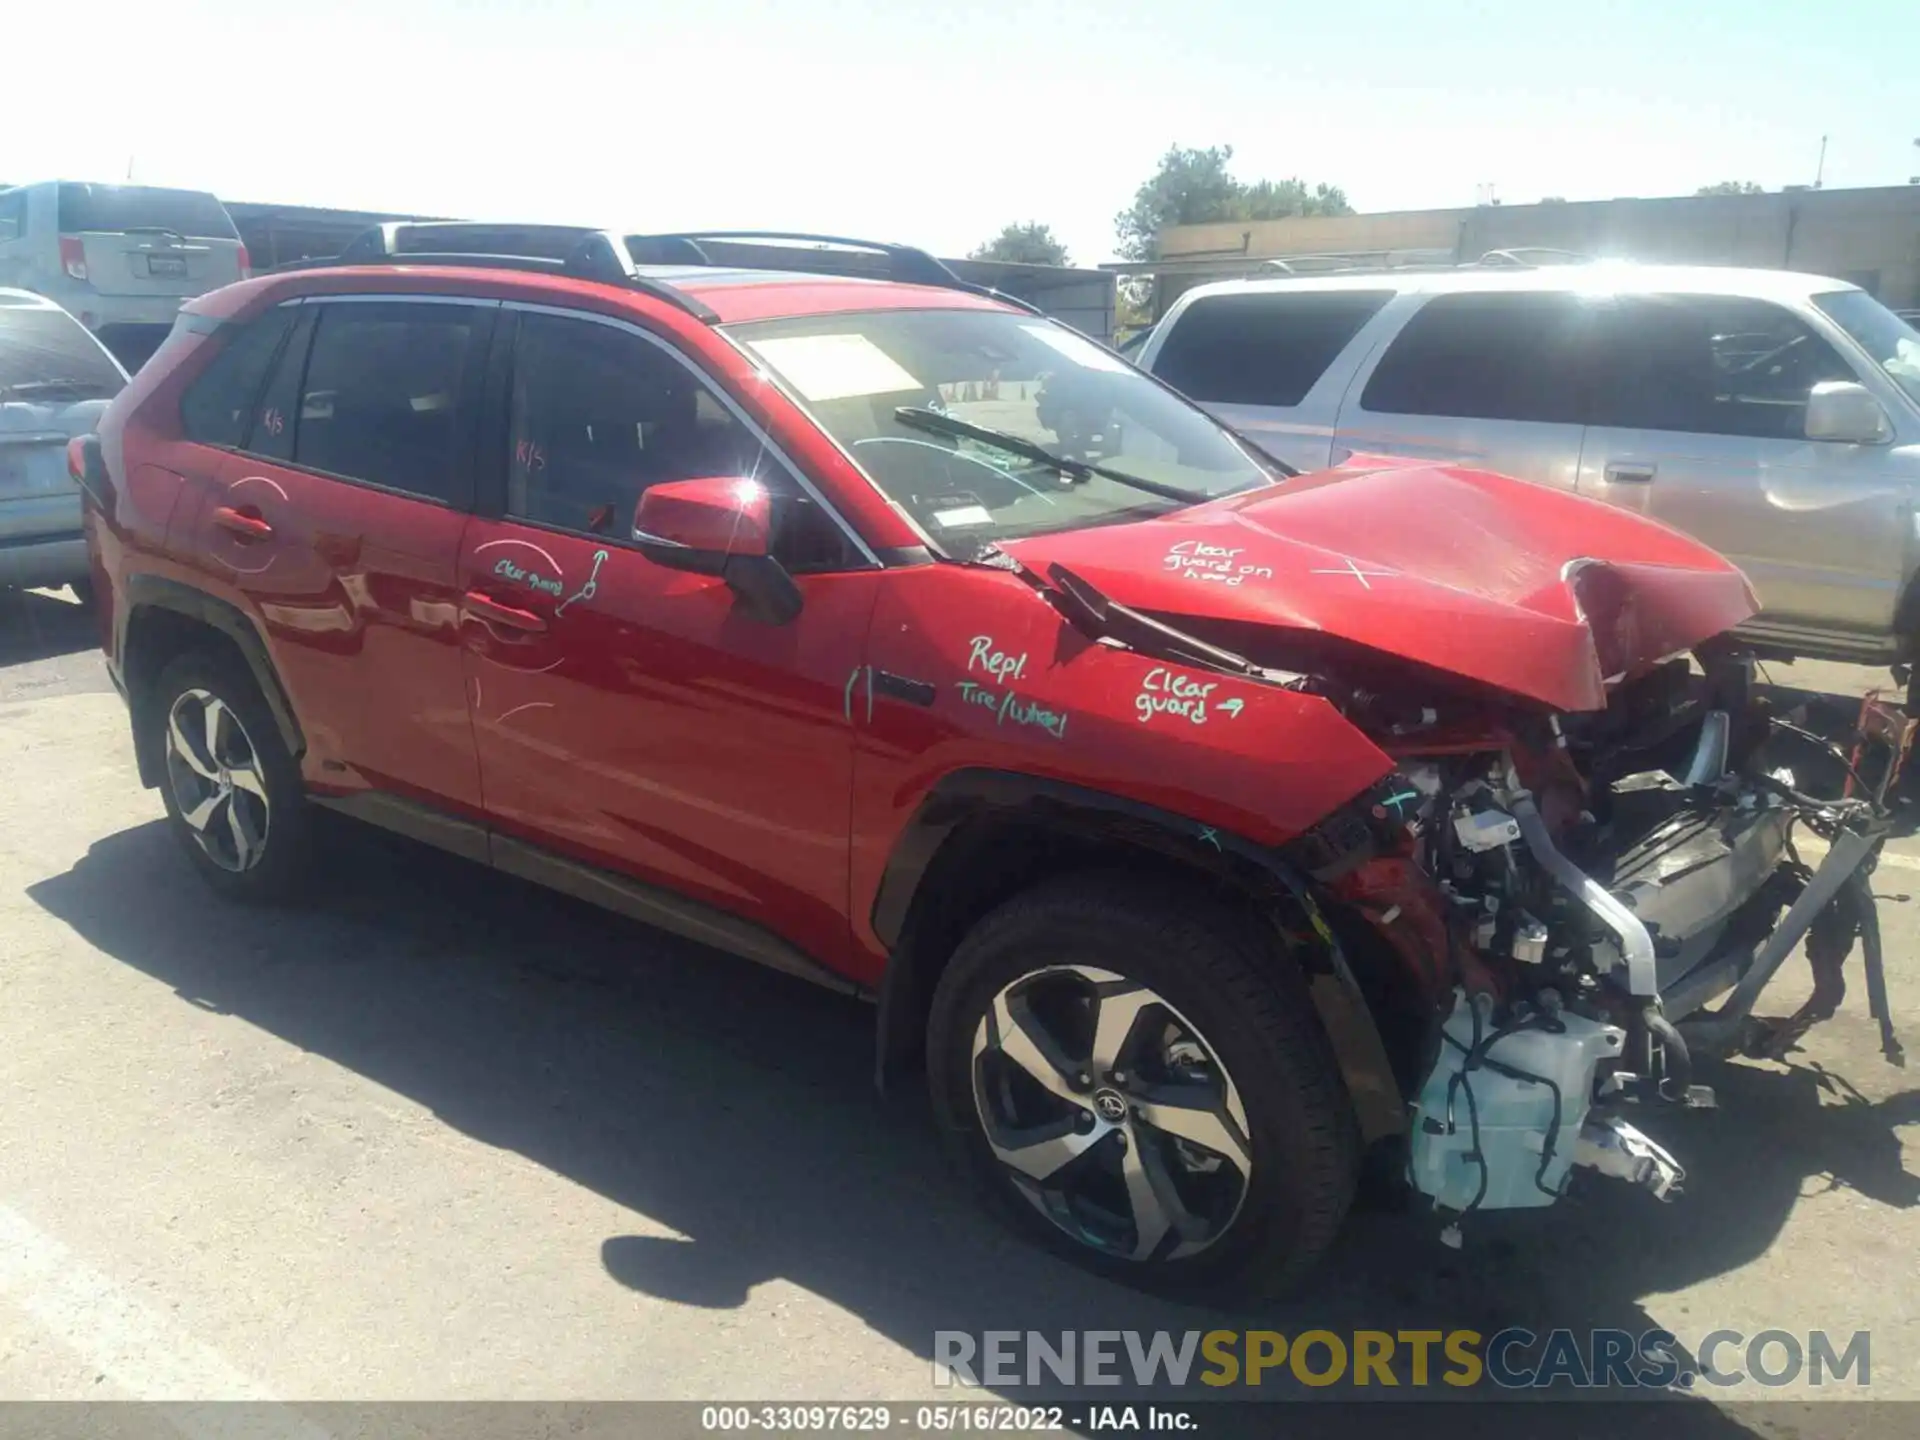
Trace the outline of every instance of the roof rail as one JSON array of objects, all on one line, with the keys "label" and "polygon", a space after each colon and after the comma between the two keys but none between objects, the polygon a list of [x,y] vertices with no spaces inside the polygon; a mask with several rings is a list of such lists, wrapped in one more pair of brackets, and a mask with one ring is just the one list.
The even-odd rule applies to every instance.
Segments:
[{"label": "roof rail", "polygon": [[298,261],[275,268],[280,271],[381,264],[434,265],[508,269],[565,275],[633,289],[681,309],[707,324],[717,323],[720,317],[710,307],[673,286],[638,272],[623,238],[612,232],[570,226],[499,224],[484,222],[386,222],[359,233],[336,257]]},{"label": "roof rail", "polygon": [[[1025,300],[964,280],[930,252],[901,244],[802,232],[756,231],[697,231],[625,236],[628,252],[636,259],[647,254],[647,263],[709,265],[721,264],[708,248],[715,245],[741,247],[770,246],[802,251],[806,262],[793,267],[802,271],[885,279],[899,283],[917,284],[981,295],[1036,315],[1044,313]],[[834,257],[834,250],[875,254],[884,261],[884,272],[875,278],[870,268]]]}]

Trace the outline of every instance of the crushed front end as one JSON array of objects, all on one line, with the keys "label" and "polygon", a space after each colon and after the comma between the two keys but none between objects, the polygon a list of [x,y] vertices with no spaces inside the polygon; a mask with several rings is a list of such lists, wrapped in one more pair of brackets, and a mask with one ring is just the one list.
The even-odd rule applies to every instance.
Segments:
[{"label": "crushed front end", "polygon": [[[1495,719],[1348,693],[1342,707],[1397,757],[1397,772],[1293,848],[1327,895],[1363,924],[1423,992],[1428,1019],[1411,1098],[1407,1169],[1413,1186],[1458,1220],[1479,1211],[1551,1205],[1581,1167],[1628,1180],[1666,1200],[1682,1187],[1683,1165],[1631,1122],[1646,1107],[1713,1105],[1693,1066],[1701,1056],[1779,1056],[1841,1003],[1847,958],[1857,945],[1887,1060],[1903,1063],[1887,1007],[1870,875],[1891,822],[1876,793],[1858,785],[1845,798],[1817,799],[1796,786],[1794,763],[1848,763],[1822,741],[1773,716],[1753,687],[1751,662],[1709,646],[1695,663],[1679,657],[1612,686],[1605,709],[1565,714],[1518,706]],[[1768,1021],[1755,1015],[1755,1001],[1804,938],[1815,981],[1811,998],[1790,1018]]]}]

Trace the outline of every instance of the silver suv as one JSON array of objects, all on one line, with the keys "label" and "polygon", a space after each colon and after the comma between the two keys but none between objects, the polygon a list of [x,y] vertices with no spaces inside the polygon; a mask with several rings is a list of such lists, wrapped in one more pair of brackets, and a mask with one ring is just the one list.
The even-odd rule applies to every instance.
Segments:
[{"label": "silver suv", "polygon": [[1141,350],[1140,364],[1278,457],[1303,470],[1318,470],[1358,452],[1457,460],[1630,508],[1704,540],[1744,568],[1764,608],[1742,635],[1762,653],[1891,665],[1915,658],[1920,642],[1920,334],[1865,292],[1839,281],[1788,272],[1596,262],[1525,270],[1389,271],[1208,284],[1181,296]]}]

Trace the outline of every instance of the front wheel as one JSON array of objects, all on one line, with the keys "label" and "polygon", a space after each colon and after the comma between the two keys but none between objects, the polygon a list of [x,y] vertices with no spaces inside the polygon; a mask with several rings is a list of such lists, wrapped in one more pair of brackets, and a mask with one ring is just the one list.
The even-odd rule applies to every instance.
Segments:
[{"label": "front wheel", "polygon": [[1068,878],[1016,898],[986,918],[964,941],[937,987],[929,1034],[929,1066],[936,1110],[955,1156],[1003,1215],[1042,1243],[1111,1278],[1154,1292],[1214,1298],[1275,1293],[1298,1279],[1338,1233],[1357,1179],[1359,1144],[1348,1098],[1294,962],[1257,920],[1182,889],[1118,876]]}]

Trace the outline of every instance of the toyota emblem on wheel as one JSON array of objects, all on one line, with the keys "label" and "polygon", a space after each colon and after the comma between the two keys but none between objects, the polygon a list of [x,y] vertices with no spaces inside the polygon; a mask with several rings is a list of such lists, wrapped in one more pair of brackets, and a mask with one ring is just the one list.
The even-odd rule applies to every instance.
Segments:
[{"label": "toyota emblem on wheel", "polygon": [[1102,1088],[1095,1093],[1093,1100],[1095,1110],[1102,1119],[1111,1122],[1117,1122],[1125,1118],[1127,1111],[1127,1101],[1118,1091],[1108,1088]]}]

